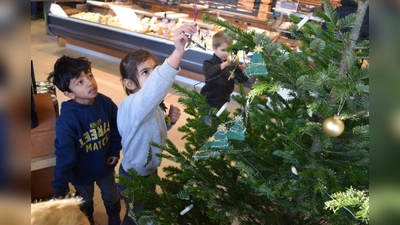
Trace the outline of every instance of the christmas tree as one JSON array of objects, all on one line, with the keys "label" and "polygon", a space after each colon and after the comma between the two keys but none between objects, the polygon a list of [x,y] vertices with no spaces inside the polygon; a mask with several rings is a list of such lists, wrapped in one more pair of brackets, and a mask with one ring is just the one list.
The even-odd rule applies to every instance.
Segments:
[{"label": "christmas tree", "polygon": [[[217,111],[206,104],[204,97],[197,92],[176,85],[172,86],[184,96],[179,100],[185,107],[185,112],[191,116],[185,125],[179,128],[186,140],[185,151],[179,151],[169,139],[162,154],[163,160],[171,160],[178,165],[164,168],[166,178],[154,176],[143,178],[131,169],[133,180],[120,178],[120,182],[128,186],[125,195],[134,197],[135,201],[145,202],[146,209],[140,213],[157,224],[353,224],[368,223],[368,201],[357,202],[363,206],[364,211],[358,213],[357,204],[346,204],[346,195],[334,195],[349,189],[368,193],[369,141],[369,68],[360,66],[360,58],[368,58],[368,41],[357,41],[360,25],[369,1],[359,1],[359,11],[355,14],[339,19],[333,6],[324,0],[324,10],[313,13],[324,20],[324,25],[308,22],[298,30],[297,26],[291,26],[291,36],[300,42],[299,49],[292,49],[284,44],[273,42],[269,36],[251,31],[247,32],[229,23],[203,14],[204,21],[226,28],[226,33],[237,42],[227,49],[253,52],[256,60],[247,64],[247,71],[258,79],[247,95],[241,86],[239,96],[232,97],[242,106],[233,112],[224,111],[220,116],[215,116]],[[148,185],[156,183],[161,191],[156,193],[149,190]],[[290,94],[285,98],[279,93],[283,88]],[[298,23],[301,19],[291,15],[291,21]],[[211,118],[211,124],[202,122],[205,117]],[[331,203],[337,198],[341,198],[341,204]],[[344,27],[352,27],[351,31],[345,32]]]}]

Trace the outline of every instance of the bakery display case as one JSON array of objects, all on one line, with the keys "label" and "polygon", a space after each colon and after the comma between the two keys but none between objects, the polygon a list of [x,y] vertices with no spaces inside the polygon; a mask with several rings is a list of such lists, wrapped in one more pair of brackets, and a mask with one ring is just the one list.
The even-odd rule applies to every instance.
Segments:
[{"label": "bakery display case", "polygon": [[[199,26],[199,31],[192,38],[197,44],[193,43],[185,55],[181,63],[181,68],[195,73],[202,74],[202,65],[203,61],[210,58],[213,53],[211,45],[211,36],[221,28],[201,22],[202,14],[207,13],[227,21],[244,30],[254,30],[267,33],[271,36],[276,36],[276,32],[271,30],[271,26],[266,18],[273,14],[268,14],[273,0],[244,0],[196,1],[196,8],[191,1],[159,0],[137,1],[125,0],[117,1],[87,1],[83,4],[73,4],[53,3],[47,18],[47,28],[53,34],[67,40],[66,43],[79,43],[81,47],[87,48],[107,54],[111,51],[113,56],[121,57],[131,50],[142,48],[149,50],[161,63],[174,49],[172,38],[174,32],[182,23],[195,21]],[[239,7],[248,5],[248,13]]]},{"label": "bakery display case", "polygon": [[[51,33],[60,37],[76,40],[116,51],[123,53],[140,48],[144,48],[150,51],[161,62],[171,54],[174,49],[172,38],[174,31],[183,23],[193,21],[187,14],[172,11],[156,12],[143,9],[134,4],[119,4],[103,2],[89,1],[83,6],[73,7],[66,5],[52,4],[47,20],[47,26]],[[192,37],[193,40],[202,41],[206,48],[205,49],[194,47],[188,49],[181,63],[181,67],[186,70],[197,73],[202,73],[202,65],[203,61],[210,58],[213,53],[211,50],[211,36],[215,31],[214,26],[197,21],[199,28],[198,34]]]}]

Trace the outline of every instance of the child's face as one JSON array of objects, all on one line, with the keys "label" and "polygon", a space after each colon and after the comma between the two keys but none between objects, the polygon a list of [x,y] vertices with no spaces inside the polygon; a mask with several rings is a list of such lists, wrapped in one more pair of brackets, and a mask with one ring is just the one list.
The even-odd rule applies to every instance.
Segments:
[{"label": "child's face", "polygon": [[226,43],[222,43],[219,47],[215,48],[214,46],[213,48],[214,52],[223,62],[226,61],[228,54],[229,53],[224,50],[228,47],[228,44]]},{"label": "child's face", "polygon": [[91,71],[87,73],[81,71],[81,73],[79,77],[70,80],[69,88],[72,92],[64,92],[65,95],[70,98],[74,101],[78,103],[88,105],[92,104],[93,100],[97,96],[98,92],[97,83]]},{"label": "child's face", "polygon": [[140,87],[136,87],[134,84],[129,87],[128,87],[131,91],[135,92],[139,90],[142,86],[143,87],[144,82],[145,82],[152,72],[157,65],[157,63],[151,58],[148,59],[142,63],[138,64],[137,67],[138,71],[137,72],[138,75],[137,76],[138,82],[139,80]]}]

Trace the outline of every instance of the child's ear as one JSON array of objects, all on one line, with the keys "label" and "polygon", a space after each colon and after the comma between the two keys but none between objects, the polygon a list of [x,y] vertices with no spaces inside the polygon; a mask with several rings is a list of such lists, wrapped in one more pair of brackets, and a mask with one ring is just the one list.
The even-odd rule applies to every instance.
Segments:
[{"label": "child's ear", "polygon": [[123,82],[124,86],[128,89],[132,91],[134,91],[137,87],[135,83],[130,79],[124,79]]},{"label": "child's ear", "polygon": [[67,97],[71,99],[75,99],[75,95],[71,92],[65,91],[62,93]]}]

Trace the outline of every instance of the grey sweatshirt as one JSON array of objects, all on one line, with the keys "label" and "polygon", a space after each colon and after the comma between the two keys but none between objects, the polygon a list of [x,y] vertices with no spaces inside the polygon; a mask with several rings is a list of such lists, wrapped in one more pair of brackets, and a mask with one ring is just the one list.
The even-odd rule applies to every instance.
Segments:
[{"label": "grey sweatshirt", "polygon": [[118,110],[117,119],[118,130],[122,138],[122,148],[123,156],[121,164],[126,172],[130,168],[134,168],[140,175],[145,176],[152,174],[161,163],[161,159],[155,155],[161,153],[161,149],[149,145],[153,142],[163,145],[167,137],[167,129],[164,112],[159,106],[160,102],[163,100],[174,81],[176,76],[180,69],[176,70],[169,65],[166,60],[162,65],[155,68],[151,74],[144,83],[141,89],[137,92],[126,97],[121,103]]}]

